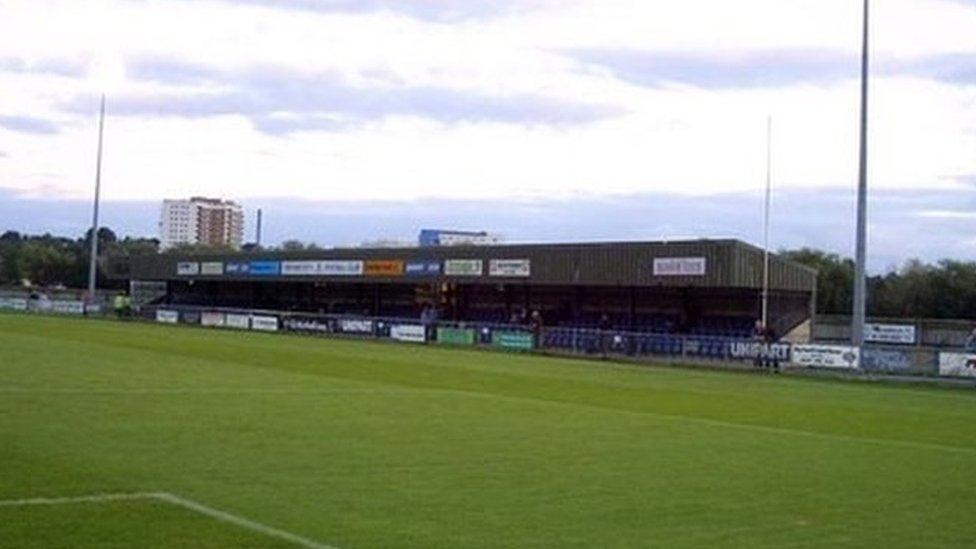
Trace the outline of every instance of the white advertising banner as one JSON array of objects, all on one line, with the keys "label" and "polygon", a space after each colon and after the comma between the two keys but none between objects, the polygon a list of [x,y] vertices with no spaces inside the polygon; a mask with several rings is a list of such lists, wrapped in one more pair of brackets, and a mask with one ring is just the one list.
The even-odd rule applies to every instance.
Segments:
[{"label": "white advertising banner", "polygon": [[223,327],[225,324],[225,316],[223,313],[215,312],[201,312],[200,324],[204,326],[217,327]]},{"label": "white advertising banner", "polygon": [[489,262],[489,272],[490,276],[508,277],[529,277],[531,274],[531,262],[527,259],[496,259]]},{"label": "white advertising banner", "polygon": [[811,367],[854,369],[859,367],[860,352],[858,348],[846,346],[826,345],[793,345],[792,350],[792,363],[797,365]]},{"label": "white advertising banner", "polygon": [[4,309],[22,311],[26,311],[28,307],[28,302],[26,298],[0,298],[0,309]]},{"label": "white advertising banner", "polygon": [[875,323],[869,323],[865,325],[865,340],[869,342],[878,343],[904,344],[911,345],[916,342],[916,330],[914,325],[879,324]]},{"label": "white advertising banner", "polygon": [[248,315],[240,314],[227,314],[225,317],[225,326],[230,328],[246,330],[250,328],[250,318]]},{"label": "white advertising banner", "polygon": [[285,261],[281,262],[281,274],[284,276],[359,276],[363,275],[364,267],[364,262],[357,260],[325,260],[321,261]]},{"label": "white advertising banner", "polygon": [[169,310],[163,310],[161,309],[156,311],[156,321],[158,322],[172,324],[177,324],[179,320],[179,315],[177,311]]},{"label": "white advertising banner", "polygon": [[56,313],[80,315],[84,314],[85,310],[84,301],[62,301],[58,300],[51,302],[51,310]]},{"label": "white advertising banner", "polygon": [[426,341],[426,331],[424,327],[419,325],[395,325],[391,327],[390,334],[391,338],[395,340],[404,342],[425,343]]},{"label": "white advertising banner", "polygon": [[279,329],[278,317],[262,316],[255,316],[257,315],[251,317],[251,329],[253,330],[275,332]]},{"label": "white advertising banner", "polygon": [[373,330],[373,324],[371,320],[343,319],[339,321],[340,331],[344,333],[363,333],[372,334]]},{"label": "white advertising banner", "polygon": [[224,274],[224,264],[221,262],[202,262],[200,268],[200,272],[202,275],[219,276]]},{"label": "white advertising banner", "polygon": [[199,274],[200,268],[200,264],[196,262],[179,262],[177,265],[177,275],[182,276],[194,276]]},{"label": "white advertising banner", "polygon": [[976,378],[976,354],[950,353],[943,352],[939,354],[939,375],[944,376],[959,377]]},{"label": "white advertising banner", "polygon": [[473,260],[469,259],[455,259],[453,260],[446,260],[444,264],[444,274],[451,276],[482,276],[484,268],[482,260],[478,259]]},{"label": "white advertising banner", "polygon": [[653,262],[653,276],[704,276],[706,273],[707,262],[705,257],[666,257],[664,258],[655,258]]}]

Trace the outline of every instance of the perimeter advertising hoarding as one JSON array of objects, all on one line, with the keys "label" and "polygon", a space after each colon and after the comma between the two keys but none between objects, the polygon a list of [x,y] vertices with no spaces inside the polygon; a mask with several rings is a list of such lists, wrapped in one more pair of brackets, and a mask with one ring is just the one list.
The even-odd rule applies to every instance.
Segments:
[{"label": "perimeter advertising hoarding", "polygon": [[404,269],[404,265],[403,261],[389,260],[373,260],[365,262],[364,273],[367,276],[382,277],[398,277],[403,275]]},{"label": "perimeter advertising hoarding", "polygon": [[976,378],[976,354],[952,353],[939,353],[939,375],[943,376],[956,377]]},{"label": "perimeter advertising hoarding", "polygon": [[281,274],[284,276],[358,276],[362,275],[364,270],[363,261],[353,260],[354,261],[340,260],[311,260],[307,261],[285,261],[281,263]]},{"label": "perimeter advertising hoarding", "polygon": [[413,261],[405,263],[404,272],[405,276],[439,276],[441,273],[441,264],[437,261]]},{"label": "perimeter advertising hoarding", "polygon": [[224,274],[224,264],[221,262],[202,262],[200,268],[200,274],[210,276],[220,276]]},{"label": "perimeter advertising hoarding", "polygon": [[705,257],[665,257],[653,259],[653,276],[704,276],[706,273],[707,262]]},{"label": "perimeter advertising hoarding", "polygon": [[225,325],[230,328],[246,330],[250,328],[250,319],[249,315],[243,314],[227,314],[225,318]]},{"label": "perimeter advertising hoarding", "polygon": [[250,264],[245,262],[227,262],[225,270],[225,274],[230,275],[248,275],[250,271]]},{"label": "perimeter advertising hoarding", "polygon": [[0,309],[4,309],[22,311],[26,311],[28,307],[28,303],[27,299],[23,298],[0,298]]},{"label": "perimeter advertising hoarding", "polygon": [[483,261],[479,259],[454,259],[452,260],[446,260],[444,266],[444,273],[449,276],[481,276],[483,273]]},{"label": "perimeter advertising hoarding", "polygon": [[426,331],[424,327],[419,325],[393,325],[390,330],[390,337],[395,340],[405,342],[422,343],[426,343]]},{"label": "perimeter advertising hoarding", "polygon": [[455,328],[439,327],[437,330],[437,342],[441,344],[466,345],[473,345],[475,341],[475,331],[472,329],[461,329]]},{"label": "perimeter advertising hoarding", "polygon": [[177,276],[194,276],[199,274],[200,264],[196,262],[177,262]]},{"label": "perimeter advertising hoarding", "polygon": [[527,351],[534,349],[534,338],[532,334],[527,332],[511,331],[494,331],[491,336],[493,346],[509,350],[518,350]]},{"label": "perimeter advertising hoarding", "polygon": [[297,332],[319,334],[331,333],[333,329],[331,322],[327,319],[315,317],[290,316],[282,319],[282,326],[285,330]]},{"label": "perimeter advertising hoarding", "polygon": [[505,277],[529,277],[531,274],[531,261],[528,259],[494,259],[489,261],[489,272],[490,276]]},{"label": "perimeter advertising hoarding", "polygon": [[373,334],[373,323],[371,320],[353,319],[341,319],[338,324],[339,331],[343,333],[362,334]]},{"label": "perimeter advertising hoarding", "polygon": [[200,325],[212,327],[223,327],[225,324],[225,316],[223,313],[215,312],[211,312],[201,312]]},{"label": "perimeter advertising hoarding", "polygon": [[883,324],[873,323],[865,324],[865,341],[876,343],[885,343],[913,345],[916,341],[916,329],[914,325]]},{"label": "perimeter advertising hoarding", "polygon": [[279,330],[278,318],[273,316],[261,316],[255,315],[251,317],[251,330],[274,332]]},{"label": "perimeter advertising hoarding", "polygon": [[156,321],[162,323],[177,324],[179,320],[179,314],[177,311],[160,309],[156,311]]},{"label": "perimeter advertising hoarding", "polygon": [[912,369],[913,364],[911,352],[906,350],[862,348],[860,359],[860,367],[866,371],[889,372],[903,372]]},{"label": "perimeter advertising hoarding", "polygon": [[280,263],[276,261],[252,261],[249,265],[249,272],[251,276],[276,276],[280,274]]},{"label": "perimeter advertising hoarding", "polygon": [[859,349],[855,347],[827,345],[794,345],[792,351],[792,363],[797,365],[811,367],[854,369],[859,368],[860,358]]}]

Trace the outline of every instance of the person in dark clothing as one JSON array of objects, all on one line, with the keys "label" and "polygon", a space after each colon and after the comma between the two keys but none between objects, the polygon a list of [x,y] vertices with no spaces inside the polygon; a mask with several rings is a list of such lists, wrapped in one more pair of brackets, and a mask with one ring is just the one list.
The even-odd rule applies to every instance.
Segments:
[{"label": "person in dark clothing", "polygon": [[603,314],[600,318],[598,325],[600,346],[600,350],[602,358],[606,358],[608,354],[610,342],[610,336],[609,332],[611,329],[611,323],[608,314]]},{"label": "person in dark clothing", "polygon": [[541,314],[538,310],[534,310],[531,314],[529,321],[530,328],[533,336],[533,346],[536,348],[540,348],[541,339],[543,328],[543,319]]}]

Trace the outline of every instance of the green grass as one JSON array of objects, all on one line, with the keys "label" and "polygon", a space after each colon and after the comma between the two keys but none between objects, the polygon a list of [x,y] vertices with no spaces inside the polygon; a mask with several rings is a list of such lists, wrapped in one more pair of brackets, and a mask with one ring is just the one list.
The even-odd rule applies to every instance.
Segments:
[{"label": "green grass", "polygon": [[[652,367],[461,350],[19,315],[0,315],[0,500],[137,492],[167,492],[335,547],[883,547],[959,547],[976,545],[976,396],[975,392]],[[275,546],[275,539],[159,502],[134,501],[27,507],[0,507],[0,546]]]}]

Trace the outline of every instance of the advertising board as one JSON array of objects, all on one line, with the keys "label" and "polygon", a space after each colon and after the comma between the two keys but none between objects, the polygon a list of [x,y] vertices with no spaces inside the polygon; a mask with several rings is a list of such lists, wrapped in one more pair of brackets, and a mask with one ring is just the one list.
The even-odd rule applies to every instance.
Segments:
[{"label": "advertising board", "polygon": [[26,311],[28,307],[28,302],[26,298],[0,298],[0,309],[14,310],[21,311]]},{"label": "advertising board", "polygon": [[390,337],[395,340],[405,342],[422,343],[426,343],[426,331],[424,327],[419,325],[393,325],[390,330]]},{"label": "advertising board", "polygon": [[912,356],[910,352],[906,350],[890,349],[883,349],[863,348],[860,355],[860,367],[865,370],[869,371],[888,372],[902,372],[912,369]]},{"label": "advertising board", "polygon": [[246,330],[250,328],[250,319],[249,315],[241,314],[232,314],[228,313],[225,317],[225,326],[230,328]]},{"label": "advertising board", "polygon": [[200,264],[196,262],[177,262],[177,276],[194,276],[199,274]]},{"label": "advertising board", "polygon": [[200,268],[200,272],[202,275],[215,276],[220,276],[224,274],[224,264],[221,262],[202,262]]},{"label": "advertising board", "polygon": [[201,312],[200,324],[204,326],[215,327],[223,327],[225,324],[225,317],[224,313],[208,311],[209,312]]},{"label": "advertising board", "polygon": [[452,260],[446,260],[444,266],[444,274],[450,276],[482,276],[484,268],[482,259],[454,259]]},{"label": "advertising board", "polygon": [[493,346],[504,349],[525,351],[534,349],[534,339],[532,334],[527,332],[513,331],[496,331],[491,334],[491,341]]},{"label": "advertising board", "polygon": [[84,301],[72,301],[56,300],[51,302],[51,311],[61,314],[83,315],[85,311]]},{"label": "advertising board", "polygon": [[704,276],[706,273],[707,262],[705,257],[664,257],[653,259],[653,276]]},{"label": "advertising board", "polygon": [[939,376],[976,378],[976,354],[955,353],[939,352]]},{"label": "advertising board", "polygon": [[415,261],[413,262],[406,262],[404,269],[404,274],[407,276],[439,276],[441,272],[441,264],[437,261]]},{"label": "advertising board", "polygon": [[365,262],[364,269],[365,276],[386,277],[398,277],[403,275],[404,265],[403,261],[385,260],[373,260]]},{"label": "advertising board", "polygon": [[234,275],[238,276],[243,275],[248,275],[250,271],[250,264],[245,262],[227,262],[225,270],[225,274],[230,275]]},{"label": "advertising board", "polygon": [[160,309],[156,311],[156,321],[162,323],[177,324],[179,320],[179,314],[177,311]]},{"label": "advertising board", "polygon": [[791,346],[787,343],[769,343],[745,341],[734,341],[730,343],[729,353],[732,358],[752,360],[759,359],[786,362],[790,361],[790,352]]},{"label": "advertising board", "polygon": [[864,333],[865,341],[876,343],[903,344],[910,345],[916,343],[916,329],[914,325],[883,324],[875,323],[867,323],[864,327]]},{"label": "advertising board", "polygon": [[340,319],[338,326],[341,333],[364,334],[373,334],[373,323],[371,320],[355,319]]},{"label": "advertising board", "polygon": [[288,331],[318,334],[332,333],[332,326],[329,320],[324,318],[300,316],[290,316],[282,319],[282,328]]},{"label": "advertising board", "polygon": [[440,344],[465,345],[473,345],[475,341],[475,331],[472,329],[438,327],[437,332],[437,342]]},{"label": "advertising board", "polygon": [[252,276],[277,276],[280,272],[280,263],[276,261],[251,261],[249,264],[249,274]]},{"label": "advertising board", "polygon": [[853,369],[858,368],[860,363],[860,356],[859,349],[855,347],[830,345],[794,345],[792,351],[792,363],[800,366],[830,368]]},{"label": "advertising board", "polygon": [[489,261],[489,272],[490,276],[505,277],[529,277],[531,274],[531,261],[528,259],[494,259]]},{"label": "advertising board", "polygon": [[285,261],[281,263],[281,274],[287,276],[358,276],[363,274],[363,261],[353,260],[354,261],[338,260],[304,260],[302,261]]},{"label": "advertising board", "polygon": [[273,316],[263,316],[253,315],[251,318],[251,330],[274,332],[279,330],[278,318]]}]

